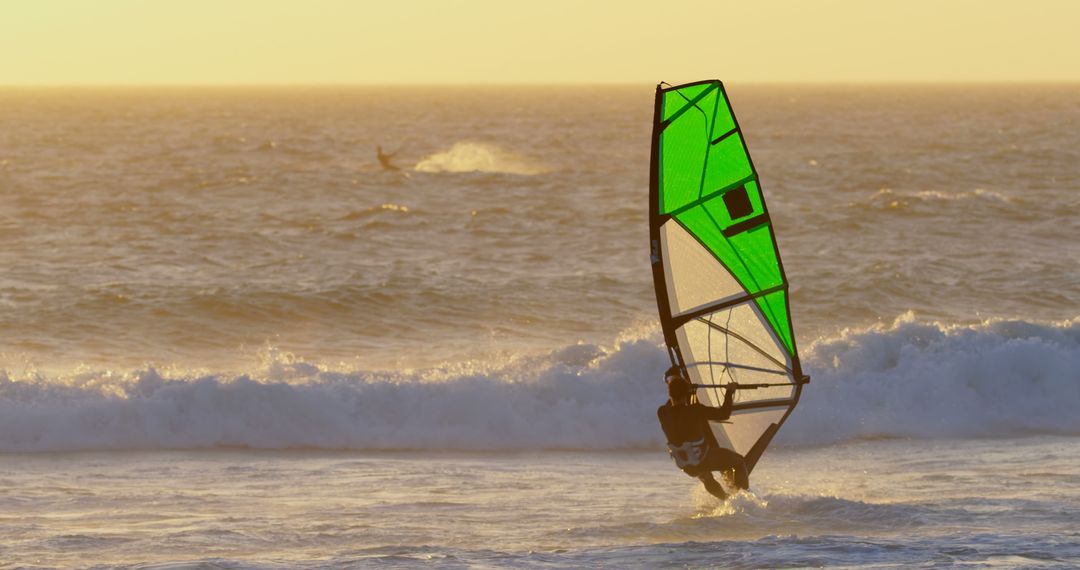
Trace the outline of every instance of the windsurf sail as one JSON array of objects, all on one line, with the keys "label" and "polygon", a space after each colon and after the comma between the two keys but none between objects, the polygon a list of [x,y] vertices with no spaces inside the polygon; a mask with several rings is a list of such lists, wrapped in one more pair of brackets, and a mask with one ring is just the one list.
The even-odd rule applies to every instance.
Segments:
[{"label": "windsurf sail", "polygon": [[701,404],[721,406],[725,386],[734,382],[740,386],[729,422],[709,422],[717,444],[743,456],[750,471],[798,401],[803,385],[810,380],[802,374],[790,315],[787,281],[760,182],[722,82],[711,80],[675,86],[657,85],[653,130],[650,187],[651,260],[661,323],[672,364],[678,365],[697,387],[696,395]]}]

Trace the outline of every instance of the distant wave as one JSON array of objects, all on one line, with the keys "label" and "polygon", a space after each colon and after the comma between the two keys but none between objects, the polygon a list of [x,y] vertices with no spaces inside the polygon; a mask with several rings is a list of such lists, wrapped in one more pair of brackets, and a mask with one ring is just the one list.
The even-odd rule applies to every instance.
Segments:
[{"label": "distant wave", "polygon": [[[476,370],[452,368],[390,373],[333,370],[278,355],[256,372],[239,377],[201,376],[148,369],[134,372],[80,371],[61,378],[0,374],[0,452],[236,447],[267,448],[486,450],[659,448],[661,441],[654,410],[665,398],[660,376],[667,360],[654,335],[617,341],[611,348],[580,343],[552,353]],[[821,340],[806,350],[806,368],[814,377],[777,444],[822,444],[870,437],[990,437],[1032,434],[1080,434],[1080,417],[1074,408],[1080,399],[1080,319],[1054,324],[996,320],[974,326],[951,326],[920,322],[908,315],[887,326],[845,332],[836,338]]]},{"label": "distant wave", "polygon": [[377,206],[373,206],[363,210],[353,210],[339,218],[342,220],[354,221],[377,216],[377,215],[389,213],[406,214],[411,211],[407,206],[393,203],[384,203]]},{"label": "distant wave", "polygon": [[477,142],[462,141],[456,143],[448,149],[426,157],[415,165],[414,170],[421,172],[435,173],[446,172],[454,173],[477,172],[528,175],[540,174],[549,170],[542,165],[525,157],[506,151],[496,145]]},{"label": "distant wave", "polygon": [[937,190],[905,191],[895,191],[890,188],[882,188],[867,198],[849,203],[848,207],[863,210],[928,214],[940,214],[943,208],[988,208],[1000,215],[1020,216],[1033,215],[1030,211],[1032,205],[1022,197],[1014,196],[1002,192],[978,188],[969,191],[949,192]]}]

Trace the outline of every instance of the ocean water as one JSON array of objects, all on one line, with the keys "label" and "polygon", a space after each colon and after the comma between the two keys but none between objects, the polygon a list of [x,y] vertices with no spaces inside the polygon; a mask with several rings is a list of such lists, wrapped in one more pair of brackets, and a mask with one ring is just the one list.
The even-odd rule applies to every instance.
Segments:
[{"label": "ocean water", "polygon": [[[793,317],[809,384],[801,402],[751,477],[751,492],[718,503],[666,459],[654,413],[665,396],[660,374],[667,365],[655,315],[645,226],[653,87],[0,89],[0,567],[230,568],[477,567],[1071,567],[1080,559],[1080,177],[1080,94],[1073,85],[894,86],[728,86],[764,186],[792,289]],[[400,171],[384,171],[375,159],[376,144],[393,154]]]}]

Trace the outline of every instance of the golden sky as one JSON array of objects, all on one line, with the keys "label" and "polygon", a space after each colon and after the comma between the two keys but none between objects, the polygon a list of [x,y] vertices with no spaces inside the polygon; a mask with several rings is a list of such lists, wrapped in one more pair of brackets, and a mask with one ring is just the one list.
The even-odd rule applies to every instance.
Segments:
[{"label": "golden sky", "polygon": [[650,0],[353,0],[0,0],[0,84],[15,85],[588,83],[682,82],[706,78],[754,82],[1000,81],[1080,81],[1080,0]]}]

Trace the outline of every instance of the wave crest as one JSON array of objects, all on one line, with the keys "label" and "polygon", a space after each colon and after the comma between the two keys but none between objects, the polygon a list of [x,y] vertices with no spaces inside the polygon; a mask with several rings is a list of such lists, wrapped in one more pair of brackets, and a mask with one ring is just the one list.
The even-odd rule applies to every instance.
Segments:
[{"label": "wave crest", "polygon": [[[270,350],[257,373],[232,377],[145,369],[124,374],[107,371],[81,371],[60,378],[33,373],[14,379],[0,372],[0,452],[236,447],[265,448],[518,450],[523,449],[659,449],[662,443],[654,409],[666,398],[661,378],[667,358],[655,335],[629,336],[610,347],[585,344],[572,345],[546,355],[517,358],[508,363],[397,372],[336,371]],[[998,320],[972,326],[951,326],[917,321],[909,314],[888,326],[852,331],[813,344],[805,354],[805,367],[813,376],[800,404],[777,440],[777,444],[824,444],[858,438],[889,437],[990,437],[1035,434],[1080,434],[1080,419],[1074,408],[1080,397],[1080,319],[1053,324]]]},{"label": "wave crest", "polygon": [[896,437],[932,438],[943,437],[986,437],[1037,434],[1080,434],[1080,415],[1075,413],[1075,403],[1080,401],[1080,318],[1052,325],[1013,320],[994,320],[973,326],[948,326],[917,321],[909,312],[888,326],[843,332],[839,337],[816,342],[809,350],[804,365],[815,376],[779,439],[786,442],[824,443],[853,438]]},{"label": "wave crest", "polygon": [[16,380],[0,374],[0,452],[130,449],[237,447],[264,448],[510,450],[521,449],[621,449],[656,446],[655,406],[663,391],[658,379],[666,365],[654,341],[637,339],[607,350],[587,344],[541,357],[523,358],[488,373],[451,368],[398,373],[338,372],[281,357],[270,358],[260,378],[164,374],[152,368],[127,374],[93,372],[53,379],[38,377]]}]

